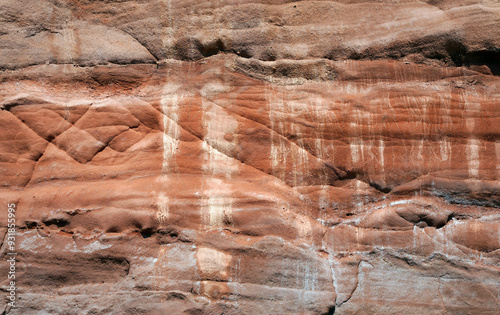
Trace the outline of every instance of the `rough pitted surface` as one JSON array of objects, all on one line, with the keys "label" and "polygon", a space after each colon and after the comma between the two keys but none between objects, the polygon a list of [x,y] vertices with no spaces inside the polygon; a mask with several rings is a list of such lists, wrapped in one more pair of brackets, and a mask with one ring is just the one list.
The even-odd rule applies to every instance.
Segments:
[{"label": "rough pitted surface", "polygon": [[8,248],[4,240],[0,253],[2,310],[9,314],[492,314],[500,313],[500,3],[494,0],[262,1],[170,1],[0,0],[0,191],[2,240],[7,234],[7,204],[16,203],[16,262],[17,307],[8,307]]}]

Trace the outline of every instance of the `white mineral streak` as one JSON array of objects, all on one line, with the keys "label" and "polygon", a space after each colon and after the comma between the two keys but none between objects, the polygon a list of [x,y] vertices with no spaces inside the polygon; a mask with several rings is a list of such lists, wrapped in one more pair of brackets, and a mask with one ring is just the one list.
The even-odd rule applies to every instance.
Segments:
[{"label": "white mineral streak", "polygon": [[[295,121],[286,121],[285,116],[294,117],[297,119],[311,114],[311,109],[305,101],[296,101],[286,100],[284,94],[287,91],[280,91],[271,87],[266,92],[269,114],[270,124],[273,131],[271,135],[271,166],[273,176],[285,182],[290,180],[293,186],[303,185],[303,178],[310,175],[309,161],[310,153],[304,149],[305,143],[300,135],[304,132],[302,125]],[[296,143],[292,140],[286,138],[287,135],[298,136]],[[287,178],[288,173],[291,177]]]},{"label": "white mineral streak", "polygon": [[468,91],[464,91],[462,95],[462,99],[464,104],[464,111],[466,131],[471,133],[474,132],[475,124],[475,119],[474,117],[480,109],[481,106],[479,102],[473,101],[478,98],[477,97],[477,93]]},{"label": "white mineral streak", "polygon": [[224,279],[228,277],[227,269],[231,261],[231,256],[215,249],[206,247],[200,247],[197,251],[196,256],[199,270],[202,275],[215,275],[220,277]]},{"label": "white mineral streak", "polygon": [[470,138],[472,139],[468,139],[467,143],[466,152],[468,164],[468,169],[469,177],[473,179],[477,178],[479,174],[480,161],[479,158],[479,150],[480,142],[478,139]]},{"label": "white mineral streak", "polygon": [[157,209],[156,216],[157,220],[161,223],[165,223],[169,216],[169,197],[165,195],[165,193],[164,192],[160,192],[157,198]]},{"label": "white mineral streak", "polygon": [[[468,165],[468,173],[470,179],[477,179],[478,175],[479,175],[480,163],[479,157],[480,141],[471,136],[467,141],[466,150],[466,157]],[[462,96],[464,105],[464,110],[466,131],[473,134],[475,127],[475,119],[474,117],[480,109],[480,103],[471,100],[477,99],[477,93],[465,91]]]},{"label": "white mineral streak", "polygon": [[[267,99],[271,129],[274,131],[271,135],[271,159],[272,175],[284,182],[288,180],[292,181],[293,186],[303,185],[302,180],[310,174],[309,163],[309,152],[303,148],[305,145],[300,136],[296,144],[291,141],[286,139],[283,135],[289,134],[294,135],[300,135],[302,132],[302,126],[298,123],[291,123],[289,129],[285,128],[287,122],[283,119],[287,115],[300,119],[301,116],[310,115],[315,115],[317,103],[313,105],[297,101],[286,101],[282,93],[271,88],[267,90]],[[301,214],[297,214],[294,218],[294,225],[301,237],[311,236],[312,230],[310,218]],[[276,198],[276,207],[279,212],[287,214],[289,205]],[[324,194],[320,198],[321,203],[327,204]],[[322,145],[320,141],[317,148],[320,152]],[[291,179],[286,176],[291,170]]]},{"label": "white mineral streak", "polygon": [[[452,128],[453,121],[451,115],[450,111],[451,105],[451,95],[447,98],[440,96],[440,105],[441,111],[440,120],[441,130],[445,131]],[[446,161],[451,162],[451,157],[452,149],[451,144],[445,135],[439,142],[440,148],[441,161]]]},{"label": "white mineral streak", "polygon": [[[312,101],[307,105],[312,107],[311,114],[313,120],[318,122],[319,126],[315,131],[315,142],[314,153],[321,161],[331,161],[333,166],[333,156],[329,157],[329,149],[334,147],[330,145],[325,145],[324,140],[325,127],[328,125],[331,120],[330,116],[330,112],[333,112],[329,105],[324,103],[322,98],[319,98]],[[328,196],[328,192],[327,179],[323,172],[320,175],[321,189],[318,200],[318,208],[320,209],[319,220],[325,219],[327,210],[330,202]]]},{"label": "white mineral streak", "polygon": [[[174,158],[178,150],[180,140],[180,128],[178,124],[179,120],[179,101],[182,97],[177,94],[180,86],[178,85],[167,83],[163,88],[160,103],[163,115],[162,119],[163,125],[162,144],[163,142],[163,153],[162,174],[159,180],[162,187],[169,184],[169,175],[176,166]],[[157,194],[156,203],[157,208],[156,213],[156,218],[161,223],[165,223],[169,216],[169,208],[170,200],[167,194],[163,191]]]},{"label": "white mineral streak", "polygon": [[202,207],[202,218],[204,224],[209,228],[218,228],[231,223],[234,199],[231,179],[239,172],[240,162],[232,157],[236,151],[237,143],[238,121],[228,111],[207,99],[215,96],[220,93],[228,90],[229,88],[218,82],[211,82],[204,85],[201,92],[203,98],[202,103],[203,116],[202,121],[204,133],[204,140],[202,144],[203,154],[203,162],[202,169],[204,173],[204,188],[203,192],[204,196]]},{"label": "white mineral streak", "polygon": [[450,157],[451,151],[451,145],[449,141],[445,138],[439,141],[441,161],[448,161]]},{"label": "white mineral streak", "polygon": [[288,157],[289,153],[287,149],[285,139],[279,135],[284,134],[284,128],[285,124],[282,118],[285,107],[283,98],[278,97],[278,93],[271,88],[266,91],[267,102],[269,105],[269,117],[272,131],[271,136],[271,167],[273,176],[285,182],[286,171],[286,167],[288,163]]},{"label": "white mineral streak", "polygon": [[356,166],[360,160],[360,156],[363,152],[363,145],[364,147],[362,136],[361,138],[360,132],[358,127],[359,123],[359,109],[355,109],[354,113],[352,118],[351,116],[351,122],[349,123],[350,129],[350,133],[351,133],[349,142],[350,146],[352,166]]},{"label": "white mineral streak", "polygon": [[379,150],[379,164],[381,168],[381,175],[382,173],[385,180],[385,161],[384,156],[385,144],[384,140],[380,139],[378,148]]},{"label": "white mineral streak", "polygon": [[[298,152],[295,154],[291,154],[292,171],[293,179],[293,185],[295,186],[303,184],[302,179],[309,176],[309,153],[304,149],[305,145],[303,139],[301,136],[303,131],[301,123],[291,123],[290,135],[298,135],[296,145],[297,143],[298,148],[296,147]],[[285,103],[280,103],[286,105],[283,109],[284,113],[288,113],[290,117],[295,117],[300,118],[308,113],[311,109],[304,102],[292,101],[288,101]],[[295,147],[293,143],[291,147]]]}]

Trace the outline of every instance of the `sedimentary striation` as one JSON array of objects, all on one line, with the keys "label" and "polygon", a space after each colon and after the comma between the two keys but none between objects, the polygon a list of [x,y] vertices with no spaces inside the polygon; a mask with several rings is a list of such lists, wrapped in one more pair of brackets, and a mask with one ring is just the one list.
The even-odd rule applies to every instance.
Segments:
[{"label": "sedimentary striation", "polygon": [[[360,1],[170,1],[0,0],[0,147],[1,257],[2,311],[11,314],[496,314],[500,313],[500,135],[500,4],[496,0]],[[16,307],[8,306],[7,204],[16,204]]]}]

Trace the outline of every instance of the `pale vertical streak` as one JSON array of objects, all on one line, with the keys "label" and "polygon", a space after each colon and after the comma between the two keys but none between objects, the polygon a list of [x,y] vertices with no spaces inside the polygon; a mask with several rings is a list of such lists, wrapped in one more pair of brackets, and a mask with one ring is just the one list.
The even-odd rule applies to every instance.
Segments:
[{"label": "pale vertical streak", "polygon": [[474,179],[478,177],[479,173],[480,164],[479,155],[479,150],[480,142],[478,139],[470,138],[472,139],[468,139],[467,143],[466,152],[468,164],[468,169],[469,177]]},{"label": "pale vertical streak", "polygon": [[[163,186],[168,183],[172,166],[172,162],[178,150],[180,140],[180,129],[178,124],[179,120],[179,98],[177,94],[176,95],[179,85],[167,84],[163,87],[160,101],[160,105],[163,113],[162,120],[163,125],[162,142],[163,150],[162,169],[162,173],[159,180]],[[169,217],[169,211],[170,199],[164,192],[160,192],[157,197],[156,202],[157,206],[156,215],[157,220],[163,225]]]},{"label": "pale vertical streak", "polygon": [[[235,152],[237,144],[237,137],[238,121],[230,113],[207,100],[205,98],[227,90],[222,84],[214,83],[207,83],[202,89],[202,109],[203,111],[202,122],[204,133],[202,148],[204,152],[204,161],[202,167],[204,173],[205,183],[207,187],[204,191],[206,203],[203,208],[207,210],[203,215],[205,225],[209,228],[216,228],[224,226],[232,221],[233,198],[232,185],[233,184],[226,182],[239,172],[240,163],[230,156]],[[226,136],[230,137],[230,141]]]}]

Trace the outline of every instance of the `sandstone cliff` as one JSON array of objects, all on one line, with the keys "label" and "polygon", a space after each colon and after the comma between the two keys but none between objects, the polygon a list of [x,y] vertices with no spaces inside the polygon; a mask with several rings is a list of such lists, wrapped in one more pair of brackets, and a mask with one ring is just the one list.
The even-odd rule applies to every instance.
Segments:
[{"label": "sandstone cliff", "polygon": [[[500,310],[500,3],[495,0],[254,1],[138,0],[0,0],[0,204],[2,311],[12,314],[499,314]],[[9,262],[7,204],[16,204],[16,307],[8,306]]]}]

